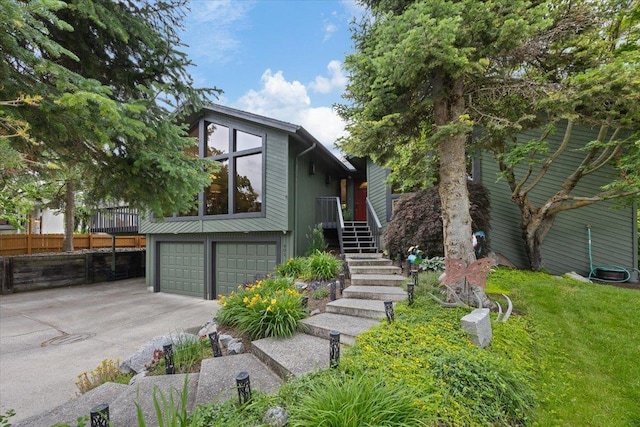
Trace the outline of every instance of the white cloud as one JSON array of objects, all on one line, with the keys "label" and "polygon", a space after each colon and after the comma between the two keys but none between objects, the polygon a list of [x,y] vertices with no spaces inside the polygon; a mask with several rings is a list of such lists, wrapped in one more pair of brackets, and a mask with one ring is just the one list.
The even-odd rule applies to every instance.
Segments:
[{"label": "white cloud", "polygon": [[229,62],[231,54],[240,48],[241,44],[235,34],[240,29],[245,29],[249,27],[247,17],[256,2],[251,1],[233,2],[229,0],[215,0],[199,1],[191,2],[191,11],[185,21],[189,22],[182,40],[190,46],[189,51],[199,63],[203,58],[206,62],[222,64]]},{"label": "white cloud", "polygon": [[347,78],[343,71],[341,62],[336,60],[331,60],[327,67],[329,77],[321,76],[316,76],[315,80],[309,84],[312,91],[319,93],[328,93],[334,91],[343,92],[347,82]]},{"label": "white cloud", "polygon": [[324,145],[337,154],[333,146],[334,142],[345,133],[345,123],[331,107],[312,107],[310,98],[304,85],[298,81],[286,81],[282,71],[273,72],[268,68],[261,77],[261,88],[257,90],[251,90],[241,97],[234,106],[240,109],[302,126]]},{"label": "white cloud", "polygon": [[325,35],[323,41],[324,42],[328,41],[332,36],[334,33],[338,31],[338,27],[334,24],[330,23],[328,23],[324,25],[324,29]]}]

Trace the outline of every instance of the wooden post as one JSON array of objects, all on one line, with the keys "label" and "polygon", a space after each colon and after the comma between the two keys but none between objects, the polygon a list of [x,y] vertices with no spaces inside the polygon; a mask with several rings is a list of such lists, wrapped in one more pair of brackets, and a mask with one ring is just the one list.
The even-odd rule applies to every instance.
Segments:
[{"label": "wooden post", "polygon": [[111,268],[114,275],[115,277],[116,269],[116,236],[112,234],[112,249],[111,264]]},{"label": "wooden post", "polygon": [[31,215],[28,216],[27,227],[27,255],[31,255],[32,253],[32,219]]}]

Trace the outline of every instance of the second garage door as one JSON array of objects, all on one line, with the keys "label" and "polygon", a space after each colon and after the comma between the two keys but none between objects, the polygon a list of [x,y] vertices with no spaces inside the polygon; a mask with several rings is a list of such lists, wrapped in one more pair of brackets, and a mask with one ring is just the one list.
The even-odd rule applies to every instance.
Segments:
[{"label": "second garage door", "polygon": [[173,293],[178,294],[200,297],[204,296],[204,243],[183,243],[165,242],[160,244],[160,275],[159,280],[161,292]]},{"label": "second garage door", "polygon": [[277,262],[277,247],[275,243],[217,243],[215,246],[215,275],[216,279],[215,286],[215,298],[219,295],[227,295],[236,290],[238,286],[248,282],[252,282],[256,274],[265,275],[273,272]]}]

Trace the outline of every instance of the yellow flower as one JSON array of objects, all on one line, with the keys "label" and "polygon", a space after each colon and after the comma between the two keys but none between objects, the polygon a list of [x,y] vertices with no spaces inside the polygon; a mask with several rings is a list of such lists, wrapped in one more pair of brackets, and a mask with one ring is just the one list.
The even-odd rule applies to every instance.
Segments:
[{"label": "yellow flower", "polygon": [[275,305],[277,301],[274,297],[271,301],[271,305]]},{"label": "yellow flower", "polygon": [[244,303],[246,304],[249,300],[248,296],[245,296],[243,300],[243,304]]}]

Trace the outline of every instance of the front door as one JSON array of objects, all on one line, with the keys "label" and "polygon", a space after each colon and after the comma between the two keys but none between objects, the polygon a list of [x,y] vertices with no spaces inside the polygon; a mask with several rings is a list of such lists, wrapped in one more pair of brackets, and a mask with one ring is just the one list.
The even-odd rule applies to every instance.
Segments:
[{"label": "front door", "polygon": [[367,181],[355,181],[355,204],[354,221],[366,221],[367,219],[366,201],[367,193]]}]

